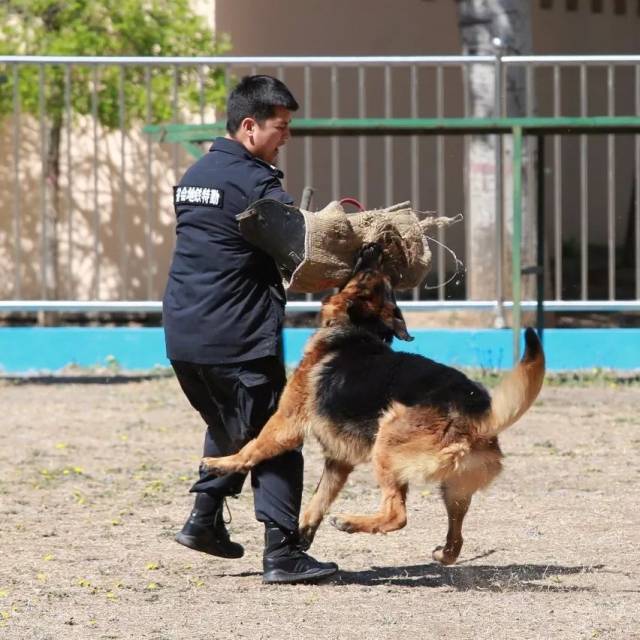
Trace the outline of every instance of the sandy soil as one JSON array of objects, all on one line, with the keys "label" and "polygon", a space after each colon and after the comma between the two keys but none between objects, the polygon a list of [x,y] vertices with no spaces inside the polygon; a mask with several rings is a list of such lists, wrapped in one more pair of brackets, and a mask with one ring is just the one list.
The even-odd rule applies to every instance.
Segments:
[{"label": "sandy soil", "polygon": [[[247,547],[244,559],[233,561],[219,560],[181,547],[172,540],[192,505],[187,490],[193,480],[201,446],[202,426],[171,378],[113,384],[0,384],[3,446],[0,451],[0,639],[188,639],[515,638],[640,638],[640,489],[640,386],[545,387],[536,406],[501,438],[506,470],[489,490],[477,496],[465,523],[465,543],[458,566],[446,568],[431,561],[431,549],[444,541],[447,520],[436,487],[412,487],[409,503],[409,522],[405,530],[384,536],[347,535],[323,524],[312,549],[316,557],[338,561],[342,571],[336,579],[323,585],[274,587],[261,585],[261,526],[254,521],[251,494],[248,490],[233,504],[232,536]],[[371,511],[379,496],[367,466],[357,470],[332,511]],[[306,497],[319,477],[321,460],[315,443],[306,444]]]}]

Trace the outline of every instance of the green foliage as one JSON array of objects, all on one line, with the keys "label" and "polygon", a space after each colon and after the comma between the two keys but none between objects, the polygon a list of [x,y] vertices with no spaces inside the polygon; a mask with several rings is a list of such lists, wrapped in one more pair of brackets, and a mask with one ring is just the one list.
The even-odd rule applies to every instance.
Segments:
[{"label": "green foliage", "polygon": [[[92,56],[205,56],[223,54],[229,47],[226,38],[216,40],[205,19],[192,13],[187,0],[26,0],[0,0],[0,55]],[[221,69],[165,66],[146,70],[141,66],[89,65],[73,65],[67,73],[62,66],[23,64],[17,70],[6,65],[0,71],[5,76],[0,88],[0,115],[12,113],[14,106],[14,92],[18,90],[21,111],[38,115],[43,97],[45,113],[52,123],[61,124],[67,100],[73,113],[87,115],[95,108],[100,123],[107,128],[127,127],[132,121],[160,122],[172,120],[174,112],[174,83],[177,79],[177,103],[180,108],[198,109],[202,106],[220,106],[225,98],[224,78]],[[44,80],[44,96],[40,95],[40,73]],[[119,95],[123,92],[124,111],[120,112]],[[97,100],[92,98],[94,86]]]}]

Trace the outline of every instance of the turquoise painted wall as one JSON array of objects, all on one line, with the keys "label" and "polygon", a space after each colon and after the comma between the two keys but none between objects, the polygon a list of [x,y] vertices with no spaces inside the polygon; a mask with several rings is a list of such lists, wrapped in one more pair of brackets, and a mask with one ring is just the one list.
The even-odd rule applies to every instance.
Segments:
[{"label": "turquoise painted wall", "polygon": [[[165,356],[162,328],[87,328],[83,327],[21,328],[0,328],[0,373],[11,374],[21,373],[52,372],[71,364],[87,367],[117,363],[124,370],[147,370],[157,366],[164,367],[169,365]],[[624,370],[640,370],[640,329],[547,329],[543,335],[548,369],[556,371],[601,368]],[[453,366],[495,369],[510,368],[512,360],[511,332],[507,330],[463,330],[417,329],[412,331],[416,341],[409,343],[396,341],[393,347],[399,350],[414,352]],[[288,365],[294,365],[299,361],[304,345],[313,329],[286,329],[285,334],[285,352]]]}]

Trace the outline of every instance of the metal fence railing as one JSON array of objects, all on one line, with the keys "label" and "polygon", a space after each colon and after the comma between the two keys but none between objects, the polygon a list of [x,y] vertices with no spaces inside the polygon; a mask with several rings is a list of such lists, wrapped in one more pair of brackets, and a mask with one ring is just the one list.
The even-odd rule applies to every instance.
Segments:
[{"label": "metal fence railing", "polygon": [[[4,112],[0,143],[5,161],[0,169],[0,263],[6,276],[0,284],[0,311],[46,309],[157,311],[174,239],[170,187],[192,160],[178,145],[160,144],[140,133],[148,122],[205,123],[225,118],[214,110],[215,86],[228,87],[245,73],[269,73],[283,79],[298,97],[303,118],[463,118],[475,115],[469,76],[480,67],[490,71],[498,100],[493,116],[635,116],[640,113],[640,56],[525,56],[185,58],[93,58],[1,56],[0,61],[0,106]],[[525,162],[524,201],[533,210],[536,195],[542,196],[551,284],[545,307],[550,310],[636,310],[640,294],[640,136],[636,133],[563,135],[545,134],[543,172],[536,172],[534,161]],[[469,189],[465,161],[470,138],[443,132],[433,135],[294,136],[280,160],[289,192],[299,195],[305,185],[314,185],[317,205],[340,196],[354,195],[373,208],[409,198],[416,208],[445,214],[468,210]],[[503,303],[509,309],[508,287],[502,282],[504,252],[496,252],[496,294],[482,300],[467,300],[463,289],[416,290],[406,307],[494,309]],[[501,248],[509,222],[501,183],[504,171],[501,136],[495,150],[496,174],[486,177],[495,189],[495,245]],[[54,203],[46,168],[53,125],[48,106],[58,91],[60,96],[59,189]],[[469,226],[465,224],[437,236],[465,260]],[[449,267],[445,252],[436,246],[431,285],[445,280]],[[521,74],[524,98],[521,105],[508,94],[513,74]],[[134,85],[143,104],[141,120],[128,122],[135,106],[130,95]],[[116,116],[108,128],[102,120],[109,107]],[[312,301],[299,301],[290,308],[307,308]],[[77,110],[77,94],[84,95],[84,108]],[[541,175],[545,189],[537,191]]]},{"label": "metal fence railing", "polygon": [[[571,149],[567,149],[566,138],[556,135],[552,137],[552,166],[553,184],[548,208],[553,222],[553,282],[557,300],[567,288],[562,256],[566,249],[562,231],[564,196],[569,180],[563,179],[563,167],[566,158],[573,163],[571,185],[578,184],[578,228],[571,236],[579,255],[579,277],[572,285],[580,289],[576,297],[582,300],[589,300],[589,245],[595,240],[590,232],[590,201],[601,196],[604,201],[597,207],[605,213],[606,229],[604,234],[599,233],[600,244],[606,246],[606,299],[613,300],[619,298],[615,291],[619,288],[618,257],[633,270],[633,285],[626,287],[625,295],[640,298],[640,197],[640,135],[619,141],[612,133],[596,146],[590,137],[582,134]],[[522,56],[504,58],[504,70],[519,68],[526,72],[526,115],[533,115],[534,103],[537,107],[537,115],[559,116],[640,116],[640,60],[638,56]],[[629,187],[626,202],[619,202],[616,185],[621,180],[626,180]],[[604,170],[597,169],[600,180],[595,180],[591,168],[595,154],[604,160]],[[621,232],[626,239],[624,255],[620,256],[617,247]],[[542,92],[546,100],[535,103],[534,97],[546,83],[548,89]],[[626,151],[620,152],[621,143],[627,146]],[[627,223],[621,226],[617,221],[622,219]]]}]

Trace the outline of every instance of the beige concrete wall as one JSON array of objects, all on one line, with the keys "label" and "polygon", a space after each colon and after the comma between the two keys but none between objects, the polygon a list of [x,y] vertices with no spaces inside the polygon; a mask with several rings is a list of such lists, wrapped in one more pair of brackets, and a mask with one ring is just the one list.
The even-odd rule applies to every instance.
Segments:
[{"label": "beige concrete wall", "polygon": [[455,53],[459,50],[455,2],[451,0],[397,0],[391,1],[373,0],[267,0],[260,2],[249,0],[216,0],[216,26],[218,30],[228,32],[233,39],[234,53],[238,55],[398,55]]},{"label": "beige concrete wall", "polygon": [[[72,162],[70,172],[67,163],[67,143],[65,134],[61,152],[61,198],[58,212],[58,299],[141,299],[161,297],[174,240],[174,215],[172,209],[172,187],[176,179],[173,168],[177,160],[178,176],[191,162],[184,152],[173,145],[153,144],[151,152],[151,194],[147,189],[147,140],[136,130],[126,137],[124,149],[125,175],[124,190],[121,181],[121,134],[98,130],[98,160],[94,165],[93,126],[87,118],[78,121],[72,133]],[[0,131],[0,151],[4,159],[0,168],[0,298],[42,298],[42,169],[40,159],[41,144],[39,123],[23,114],[19,131],[18,179],[15,174],[14,128],[10,120]],[[97,218],[95,212],[96,196],[98,205]],[[73,179],[69,191],[69,175]]]},{"label": "beige concrete wall", "polygon": [[591,9],[591,0],[578,0],[576,11],[568,11],[565,0],[553,0],[551,8],[542,8],[540,0],[534,0],[532,16],[533,20],[533,31],[534,53],[540,55],[562,54],[566,55],[579,54],[630,54],[637,55],[640,51],[640,16],[636,0],[626,0],[626,12],[622,14],[615,14],[616,1],[610,0],[602,0],[602,13],[594,13]]},{"label": "beige concrete wall", "polygon": [[[291,0],[216,0],[215,5],[216,29],[231,34],[236,55],[417,55],[456,54],[460,52],[455,0],[307,0],[303,1]],[[567,11],[565,0],[553,0],[551,8],[543,8],[541,0],[531,0],[532,10],[534,54],[599,54],[620,53],[637,54],[640,48],[640,18],[635,0],[626,0],[626,14],[615,15],[613,0],[603,0],[603,13],[592,13],[590,0],[578,0],[578,11]]]}]

